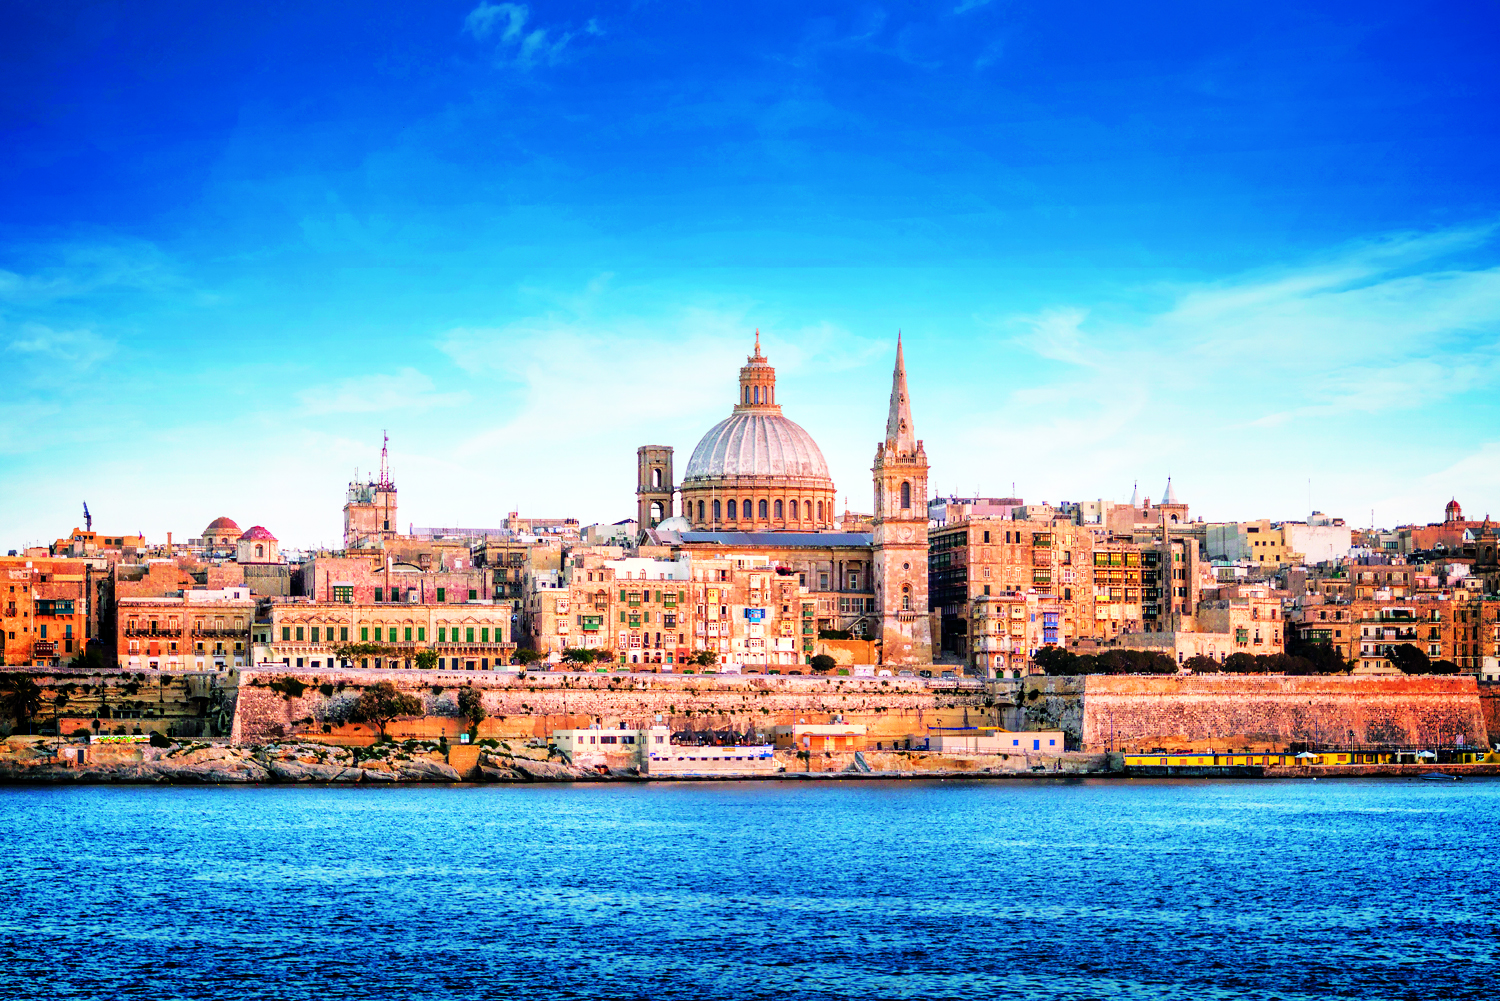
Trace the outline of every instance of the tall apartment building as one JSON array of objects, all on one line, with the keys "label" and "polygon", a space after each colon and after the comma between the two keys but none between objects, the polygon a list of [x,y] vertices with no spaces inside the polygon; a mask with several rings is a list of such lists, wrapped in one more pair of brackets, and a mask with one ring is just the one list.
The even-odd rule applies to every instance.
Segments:
[{"label": "tall apartment building", "polygon": [[119,668],[130,670],[165,670],[217,671],[248,666],[256,602],[248,587],[215,590],[182,590],[171,596],[123,597],[116,601],[116,655]]},{"label": "tall apartment building", "polygon": [[4,664],[9,665],[62,666],[82,653],[91,635],[92,566],[86,561],[42,558],[0,557],[0,629],[3,633]]}]

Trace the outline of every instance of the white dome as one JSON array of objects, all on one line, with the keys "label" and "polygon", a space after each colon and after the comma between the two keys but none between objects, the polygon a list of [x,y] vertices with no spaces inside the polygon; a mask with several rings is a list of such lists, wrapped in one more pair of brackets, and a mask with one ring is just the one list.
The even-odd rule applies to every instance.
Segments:
[{"label": "white dome", "polygon": [[665,519],[656,526],[657,531],[674,532],[680,533],[691,531],[692,527],[688,519],[680,515]]},{"label": "white dome", "polygon": [[829,488],[833,486],[823,455],[809,434],[794,422],[776,413],[736,412],[709,430],[694,449],[685,471],[683,486],[689,486],[696,480],[716,480],[740,477],[757,477],[789,485]]}]

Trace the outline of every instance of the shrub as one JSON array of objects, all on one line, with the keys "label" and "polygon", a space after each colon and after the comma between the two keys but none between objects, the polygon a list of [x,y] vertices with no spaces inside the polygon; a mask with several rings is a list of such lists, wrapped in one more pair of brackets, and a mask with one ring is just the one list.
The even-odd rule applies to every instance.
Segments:
[{"label": "shrub", "polygon": [[458,689],[458,705],[461,715],[467,717],[470,722],[472,731],[487,716],[487,712],[483,705],[481,692],[470,685]]},{"label": "shrub", "polygon": [[152,731],[148,742],[150,747],[163,748],[172,746],[172,741],[156,731]]},{"label": "shrub", "polygon": [[832,656],[825,654],[819,654],[811,658],[810,665],[813,670],[818,673],[826,673],[835,669],[837,664]]}]

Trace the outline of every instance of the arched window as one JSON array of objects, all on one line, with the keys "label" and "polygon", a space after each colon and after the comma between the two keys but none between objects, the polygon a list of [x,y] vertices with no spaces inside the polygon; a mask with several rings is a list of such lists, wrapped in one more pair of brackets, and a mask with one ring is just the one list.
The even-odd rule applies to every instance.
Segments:
[{"label": "arched window", "polygon": [[712,501],[713,511],[713,519],[716,523],[722,519],[721,506],[721,502],[717,499]]},{"label": "arched window", "polygon": [[662,485],[662,470],[658,467],[652,469],[652,484],[654,488],[660,488]]},{"label": "arched window", "polygon": [[907,481],[903,481],[901,485],[901,509],[909,509],[911,506],[911,484]]},{"label": "arched window", "polygon": [[754,403],[758,405],[761,403],[761,388],[758,386],[754,388]]},{"label": "arched window", "polygon": [[768,517],[768,501],[762,498],[758,503],[758,518],[765,521]]},{"label": "arched window", "polygon": [[652,502],[650,509],[650,517],[653,525],[662,521],[663,510],[662,505],[658,502]]},{"label": "arched window", "polygon": [[909,584],[902,586],[902,599],[901,597],[902,610],[907,611],[911,610],[911,589]]},{"label": "arched window", "polygon": [[750,387],[746,386],[744,389],[744,403],[748,405],[751,400],[751,392]]},{"label": "arched window", "polygon": [[784,516],[784,506],[782,500],[779,499],[774,502],[774,517],[778,520],[783,520]]},{"label": "arched window", "polygon": [[747,498],[742,501],[742,515],[744,520],[750,520],[752,517],[752,504],[751,499]]},{"label": "arched window", "polygon": [[255,548],[255,554],[258,559],[264,556],[264,546],[257,544]]},{"label": "arched window", "polygon": [[823,501],[817,501],[817,520],[821,522],[824,518]]},{"label": "arched window", "polygon": [[737,506],[737,501],[731,498],[728,502],[728,519],[732,521],[738,519]]},{"label": "arched window", "polygon": [[704,502],[700,500],[697,505],[698,511],[697,509],[698,520],[701,524],[705,519],[705,506]]},{"label": "arched window", "polygon": [[794,521],[799,519],[798,518],[799,505],[797,500],[794,499],[789,502],[789,507],[790,519]]}]

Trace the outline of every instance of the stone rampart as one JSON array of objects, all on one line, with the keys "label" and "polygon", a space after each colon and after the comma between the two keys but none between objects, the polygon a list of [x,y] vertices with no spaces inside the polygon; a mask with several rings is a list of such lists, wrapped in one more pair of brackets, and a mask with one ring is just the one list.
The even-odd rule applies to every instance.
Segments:
[{"label": "stone rampart", "polygon": [[1431,744],[1487,746],[1487,727],[1474,677],[1197,675],[1193,676],[1088,676],[1084,681],[1082,736],[1085,749],[1176,749],[1283,748],[1293,741],[1335,744]]},{"label": "stone rampart", "polygon": [[257,744],[303,735],[335,742],[367,742],[375,736],[371,726],[350,722],[350,714],[364,687],[383,680],[423,700],[423,716],[392,723],[387,732],[398,737],[455,735],[468,727],[457,710],[458,688],[471,684],[481,691],[487,718],[478,726],[478,737],[546,737],[557,729],[591,726],[649,726],[659,721],[678,731],[729,729],[741,732],[796,722],[826,722],[836,715],[868,726],[871,742],[906,737],[932,726],[952,726],[985,719],[986,693],[945,691],[922,678],[859,678],[853,677],[540,673],[523,676],[478,672],[340,670],[311,672],[257,669],[238,672],[231,739],[238,744]]}]

